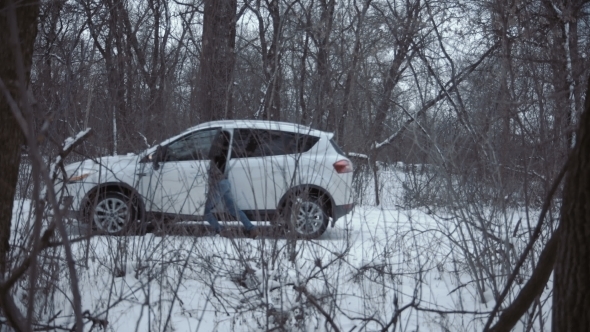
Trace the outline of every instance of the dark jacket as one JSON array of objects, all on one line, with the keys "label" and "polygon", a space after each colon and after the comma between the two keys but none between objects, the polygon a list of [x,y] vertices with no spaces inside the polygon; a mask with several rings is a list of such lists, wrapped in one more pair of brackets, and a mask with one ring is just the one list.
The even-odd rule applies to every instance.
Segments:
[{"label": "dark jacket", "polygon": [[210,190],[218,185],[216,184],[222,180],[227,178],[225,171],[227,160],[227,156],[229,149],[229,145],[230,139],[228,134],[221,130],[213,141],[209,153],[208,158],[210,159],[209,176],[208,182]]}]

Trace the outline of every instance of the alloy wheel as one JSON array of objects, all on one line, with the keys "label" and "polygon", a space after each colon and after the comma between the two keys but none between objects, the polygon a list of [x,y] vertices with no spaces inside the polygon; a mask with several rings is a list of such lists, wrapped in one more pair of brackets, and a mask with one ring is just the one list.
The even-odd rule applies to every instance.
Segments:
[{"label": "alloy wheel", "polygon": [[304,236],[309,236],[318,233],[322,228],[325,221],[326,216],[321,206],[316,202],[299,199],[296,204],[297,208],[295,212],[296,213],[294,223],[295,229],[297,233]]},{"label": "alloy wheel", "polygon": [[96,206],[93,213],[93,219],[97,227],[104,232],[111,234],[115,234],[121,232],[125,227],[129,221],[131,212],[126,198],[122,197],[117,197],[107,196],[99,201]]}]

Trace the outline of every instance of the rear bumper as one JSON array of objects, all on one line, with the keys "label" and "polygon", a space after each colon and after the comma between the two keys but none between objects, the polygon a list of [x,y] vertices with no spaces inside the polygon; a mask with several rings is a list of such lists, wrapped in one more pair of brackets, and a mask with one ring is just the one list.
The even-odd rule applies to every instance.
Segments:
[{"label": "rear bumper", "polygon": [[351,204],[337,205],[333,207],[332,216],[333,220],[332,221],[332,227],[333,227],[336,220],[344,216],[349,213],[353,210],[355,205],[354,203],[349,203]]}]

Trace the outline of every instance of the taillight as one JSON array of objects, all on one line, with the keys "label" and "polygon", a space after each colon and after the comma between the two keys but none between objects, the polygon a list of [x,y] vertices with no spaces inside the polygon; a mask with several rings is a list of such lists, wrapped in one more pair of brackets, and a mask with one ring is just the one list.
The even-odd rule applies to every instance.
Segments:
[{"label": "taillight", "polygon": [[353,171],[353,167],[351,162],[347,160],[340,160],[333,164],[334,168],[337,173],[348,173]]}]

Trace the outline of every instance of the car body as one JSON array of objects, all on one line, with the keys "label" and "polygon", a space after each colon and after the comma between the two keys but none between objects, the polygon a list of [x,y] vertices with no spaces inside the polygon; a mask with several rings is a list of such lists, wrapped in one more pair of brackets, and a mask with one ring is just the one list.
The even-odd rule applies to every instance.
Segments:
[{"label": "car body", "polygon": [[225,173],[231,184],[233,196],[239,209],[243,210],[252,220],[287,222],[294,227],[298,236],[309,238],[317,237],[325,231],[331,217],[333,227],[335,221],[353,209],[352,189],[352,163],[337,146],[333,139],[333,134],[292,123],[252,120],[225,120],[202,123],[140,153],[121,156],[109,156],[65,165],[65,180],[56,186],[64,204],[81,219],[93,221],[96,227],[106,233],[117,234],[127,230],[132,225],[160,216],[168,220],[202,220],[207,191],[209,159],[208,154],[212,141],[219,131],[225,131],[231,138]]}]

